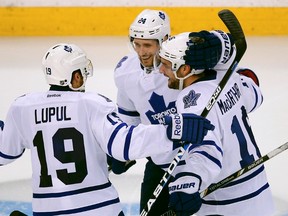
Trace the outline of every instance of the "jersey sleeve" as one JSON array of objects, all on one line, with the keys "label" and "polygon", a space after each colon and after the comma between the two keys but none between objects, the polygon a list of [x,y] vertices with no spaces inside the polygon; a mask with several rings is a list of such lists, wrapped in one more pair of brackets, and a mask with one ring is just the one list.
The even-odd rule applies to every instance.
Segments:
[{"label": "jersey sleeve", "polygon": [[187,150],[187,153],[184,158],[185,166],[179,166],[176,168],[175,175],[179,173],[186,173],[184,172],[192,173],[199,178],[200,182],[201,182],[199,190],[201,191],[205,189],[212,183],[216,181],[215,180],[219,175],[221,171],[223,160],[223,148],[222,144],[219,140],[218,132],[218,128],[215,127],[214,131],[209,131],[205,137],[205,138],[201,145],[190,145]]},{"label": "jersey sleeve", "polygon": [[129,89],[129,84],[127,84],[127,80],[130,76],[130,74],[133,70],[135,59],[136,58],[135,54],[131,54],[127,56],[124,56],[119,62],[114,71],[114,78],[115,84],[117,88],[117,103],[119,116],[129,125],[138,125],[140,122],[140,115],[137,111],[135,106],[133,102],[128,96],[129,95],[127,91],[131,91],[133,90]]},{"label": "jersey sleeve", "polygon": [[117,93],[117,100],[118,112],[121,119],[129,125],[138,125],[140,122],[140,114],[137,112],[135,107],[132,101],[128,98],[126,93],[121,89],[119,89]]},{"label": "jersey sleeve", "polygon": [[[19,113],[15,107],[11,106],[9,110],[6,118],[4,130],[0,132],[0,165],[2,165],[7,164],[12,162],[18,158],[23,154],[25,150],[25,146],[24,145],[25,141],[18,127],[17,126],[17,116],[13,115]],[[20,115],[19,117],[18,121],[20,119]]]},{"label": "jersey sleeve", "polygon": [[[172,150],[173,143],[167,138],[166,133],[166,127],[162,125],[146,125],[140,124],[137,126],[130,126],[123,122],[119,117],[117,113],[116,106],[112,102],[108,103],[101,100],[100,105],[98,100],[98,106],[93,103],[91,111],[92,130],[96,139],[97,139],[103,150],[105,152],[109,155],[119,160],[123,161],[144,158],[149,156],[167,152]],[[158,143],[155,142],[155,137],[157,137]]]},{"label": "jersey sleeve", "polygon": [[[213,107],[207,116],[207,117],[215,127],[214,131],[209,131],[205,137],[201,145],[190,145],[184,158],[185,162],[185,166],[179,166],[176,168],[175,175],[186,172],[191,173],[199,178],[200,182],[200,191],[203,190],[211,184],[217,177],[221,171],[222,166],[223,154],[223,148],[221,140],[221,129],[216,112],[215,113]],[[201,88],[201,84],[195,84],[190,88],[184,89],[179,95],[177,102],[177,106],[178,112],[183,113],[192,113],[200,115],[207,104],[211,94],[214,90],[216,88],[215,85],[205,85],[206,88]]]},{"label": "jersey sleeve", "polygon": [[236,74],[239,76],[240,76],[241,81],[241,85],[240,87],[243,94],[243,96],[248,100],[245,100],[245,106],[248,113],[252,112],[253,111],[259,107],[262,104],[263,100],[263,96],[260,87],[250,78],[246,76]]}]

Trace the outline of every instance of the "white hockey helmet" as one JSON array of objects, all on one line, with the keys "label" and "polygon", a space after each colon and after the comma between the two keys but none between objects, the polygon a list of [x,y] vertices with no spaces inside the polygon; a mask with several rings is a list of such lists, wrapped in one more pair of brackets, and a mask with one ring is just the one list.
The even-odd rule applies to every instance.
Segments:
[{"label": "white hockey helmet", "polygon": [[161,58],[165,59],[172,63],[172,69],[173,71],[177,71],[181,65],[185,64],[184,56],[188,46],[187,43],[189,40],[189,32],[183,32],[185,33],[177,34],[179,35],[169,37],[166,41],[162,43],[159,54]]},{"label": "white hockey helmet", "polygon": [[168,40],[164,41],[160,49],[159,56],[164,59],[168,61],[172,64],[171,68],[176,78],[180,81],[179,86],[180,91],[183,87],[183,81],[187,78],[194,74],[198,74],[203,72],[205,70],[199,70],[191,69],[191,72],[184,77],[178,77],[177,72],[177,71],[181,66],[185,64],[184,55],[185,57],[185,51],[186,51],[188,47],[189,35],[190,32],[183,32],[185,33],[177,34],[179,35],[169,37]]},{"label": "white hockey helmet", "polygon": [[82,75],[84,79],[84,83],[82,88],[85,88],[85,84],[86,78],[93,75],[93,67],[91,62],[86,56],[85,52],[77,46],[73,44],[66,44],[57,44],[52,47],[47,51],[42,60],[43,69],[46,79],[47,83],[50,85],[64,86],[68,86],[75,91],[79,89],[73,89],[71,85],[71,81],[73,72],[80,69]]},{"label": "white hockey helmet", "polygon": [[168,15],[163,11],[157,10],[145,9],[138,15],[130,26],[129,31],[129,35],[131,43],[132,42],[134,38],[145,39],[158,39],[160,46],[164,40],[165,36],[170,36],[171,29],[170,28],[170,20]]}]

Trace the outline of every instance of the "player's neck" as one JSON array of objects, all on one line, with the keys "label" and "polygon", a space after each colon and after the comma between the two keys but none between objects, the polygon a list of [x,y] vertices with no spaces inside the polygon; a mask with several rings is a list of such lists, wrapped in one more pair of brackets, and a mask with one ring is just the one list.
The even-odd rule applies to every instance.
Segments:
[{"label": "player's neck", "polygon": [[191,76],[187,78],[184,82],[183,88],[185,88],[191,85],[196,82],[196,81],[204,76],[204,74],[202,73],[198,74],[196,74]]}]

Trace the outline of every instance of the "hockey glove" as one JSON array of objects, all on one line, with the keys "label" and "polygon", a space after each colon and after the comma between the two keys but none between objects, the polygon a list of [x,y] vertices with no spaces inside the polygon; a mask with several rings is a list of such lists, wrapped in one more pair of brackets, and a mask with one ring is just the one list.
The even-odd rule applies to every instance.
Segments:
[{"label": "hockey glove", "polygon": [[246,68],[244,69],[240,69],[236,72],[239,73],[241,75],[243,75],[252,79],[257,86],[261,85],[260,84],[257,76],[252,70]]},{"label": "hockey glove", "polygon": [[113,173],[118,175],[124,173],[131,167],[136,164],[136,161],[135,160],[123,162],[124,161],[119,161],[113,158],[112,157],[110,166],[113,172]]},{"label": "hockey glove", "polygon": [[231,34],[218,30],[210,32],[206,31],[195,32],[191,32],[189,35],[188,50],[186,50],[184,58],[186,64],[190,65],[193,69],[211,69],[215,67],[220,61],[228,61],[228,60],[232,53],[230,53],[232,49],[231,47],[235,43],[231,35]]},{"label": "hockey glove", "polygon": [[190,65],[192,68],[197,69],[206,69],[213,68],[218,62],[220,58],[222,50],[222,46],[221,41],[216,35],[207,31],[202,31],[198,32],[192,32],[188,35],[190,39],[188,43],[189,48],[185,53],[184,59],[186,64]]},{"label": "hockey glove", "polygon": [[4,127],[4,123],[1,119],[0,122],[0,127],[3,132]]},{"label": "hockey glove", "polygon": [[171,140],[175,142],[184,141],[182,142],[196,144],[201,144],[209,129],[210,130],[214,130],[214,125],[211,124],[209,120],[203,117],[194,114],[184,113],[182,114],[173,114],[164,117],[165,121],[165,124],[168,125],[167,130],[167,137]]},{"label": "hockey glove", "polygon": [[198,212],[202,204],[202,200],[198,191],[199,189],[199,184],[200,180],[197,178],[193,176],[189,175],[190,174],[189,172],[188,176],[183,176],[175,180],[169,184],[169,191],[170,195],[169,202],[169,208],[175,212],[177,216],[188,216],[192,215],[197,212]]}]

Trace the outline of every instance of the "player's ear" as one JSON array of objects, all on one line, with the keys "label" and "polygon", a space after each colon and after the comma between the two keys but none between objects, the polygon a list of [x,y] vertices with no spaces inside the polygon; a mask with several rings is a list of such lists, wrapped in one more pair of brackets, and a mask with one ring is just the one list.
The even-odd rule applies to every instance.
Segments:
[{"label": "player's ear", "polygon": [[73,88],[77,88],[81,86],[83,83],[83,77],[80,70],[77,70],[72,73],[71,82]]},{"label": "player's ear", "polygon": [[191,72],[191,66],[186,64],[184,64],[183,66],[182,64],[183,75],[185,76]]},{"label": "player's ear", "polygon": [[72,78],[71,83],[73,80],[77,80],[82,79],[82,75],[80,70],[75,70],[77,71],[74,71],[72,75]]}]

